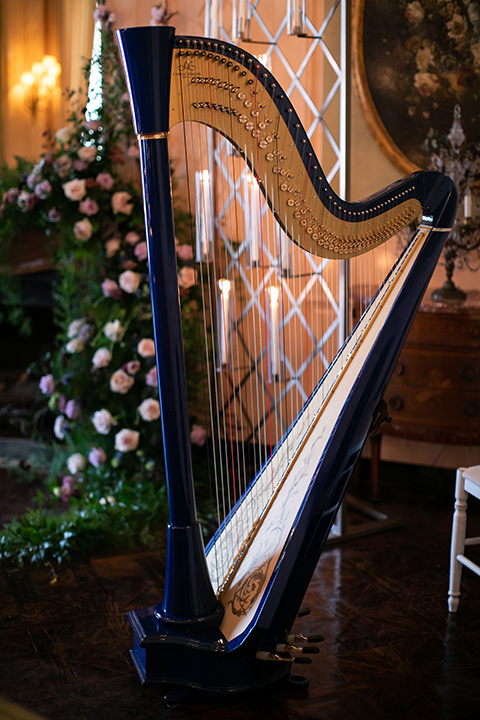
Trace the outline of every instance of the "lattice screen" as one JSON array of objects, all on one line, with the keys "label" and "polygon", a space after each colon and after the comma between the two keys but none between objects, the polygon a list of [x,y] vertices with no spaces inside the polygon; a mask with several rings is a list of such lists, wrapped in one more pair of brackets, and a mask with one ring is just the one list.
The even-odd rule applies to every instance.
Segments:
[{"label": "lattice screen", "polygon": [[[239,440],[257,439],[267,447],[278,440],[306,401],[316,383],[335,355],[345,336],[344,307],[345,265],[321,260],[289,245],[267,220],[268,207],[262,207],[263,227],[261,247],[253,246],[252,199],[245,177],[245,167],[226,141],[216,134],[212,142],[210,167],[215,167],[215,225],[224,249],[222,274],[231,279],[228,344],[236,349],[235,358],[214,378],[224,402],[225,432]],[[330,184],[344,198],[347,192],[346,141],[347,84],[346,80],[347,34],[347,0],[326,1],[306,0],[302,36],[288,35],[287,0],[257,0],[253,2],[221,0],[207,3],[205,34],[240,45],[267,64],[295,107],[310,138]],[[233,28],[233,10],[238,20],[243,15],[242,40],[237,40]],[[232,232],[232,217],[244,219],[240,234]],[[277,288],[278,300],[275,312],[270,287]],[[264,326],[267,330],[264,338],[260,337]]]}]

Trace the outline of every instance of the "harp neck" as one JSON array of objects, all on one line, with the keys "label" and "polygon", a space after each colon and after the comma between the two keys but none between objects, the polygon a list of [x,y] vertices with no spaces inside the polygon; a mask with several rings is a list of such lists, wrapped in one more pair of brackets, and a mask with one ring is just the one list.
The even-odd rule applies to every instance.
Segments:
[{"label": "harp neck", "polygon": [[309,252],[325,257],[342,259],[357,256],[383,243],[425,213],[430,215],[427,195],[438,179],[438,173],[416,173],[359,202],[346,202],[334,192],[327,181],[299,118],[283,90],[270,72],[251,54],[231,44],[204,38],[175,36],[173,27],[147,27],[119,31],[120,45],[127,74],[134,113],[135,130],[140,139],[161,139],[177,123],[191,121],[212,127],[230,140],[247,162],[277,220],[290,239]]}]

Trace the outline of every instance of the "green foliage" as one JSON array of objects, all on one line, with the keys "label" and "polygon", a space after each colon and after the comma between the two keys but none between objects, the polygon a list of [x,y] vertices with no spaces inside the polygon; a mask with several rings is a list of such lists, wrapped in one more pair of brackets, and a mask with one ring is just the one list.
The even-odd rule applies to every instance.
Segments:
[{"label": "green foliage", "polygon": [[[37,498],[38,509],[32,509],[6,527],[0,545],[1,559],[38,562],[64,559],[78,552],[87,553],[97,548],[146,538],[165,511],[164,477],[149,284],[137,150],[125,84],[106,10],[102,5],[104,17],[100,71],[103,82],[100,116],[87,118],[84,113],[85,99],[72,94],[72,110],[69,125],[56,132],[35,167],[28,167],[19,159],[14,185],[3,189],[1,241],[15,228],[26,226],[43,230],[54,239],[59,280],[54,290],[56,321],[58,325],[57,345],[44,360],[48,371],[40,380],[40,387],[52,416],[55,454],[47,479],[48,493]],[[198,389],[195,272],[191,264],[192,250],[183,244],[178,261],[180,297],[186,341],[186,365],[190,396],[194,397]],[[189,227],[189,218],[176,212],[177,237],[181,237],[182,226]]]}]

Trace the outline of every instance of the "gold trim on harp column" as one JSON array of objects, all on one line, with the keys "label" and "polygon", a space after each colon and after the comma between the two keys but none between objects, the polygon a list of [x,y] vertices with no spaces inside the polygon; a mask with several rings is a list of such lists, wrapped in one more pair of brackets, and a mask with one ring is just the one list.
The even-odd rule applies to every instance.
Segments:
[{"label": "gold trim on harp column", "polygon": [[163,139],[168,139],[169,137],[169,133],[170,132],[166,131],[165,132],[149,133],[141,133],[137,135],[138,140],[142,140]]}]

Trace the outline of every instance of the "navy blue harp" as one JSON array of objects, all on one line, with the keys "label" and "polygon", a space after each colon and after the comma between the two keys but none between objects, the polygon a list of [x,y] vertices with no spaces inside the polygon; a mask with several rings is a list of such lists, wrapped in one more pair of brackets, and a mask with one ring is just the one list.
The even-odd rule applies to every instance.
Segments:
[{"label": "navy blue harp", "polygon": [[[128,616],[134,632],[132,656],[141,680],[202,689],[216,694],[262,687],[289,676],[302,640],[291,635],[292,627],[363,445],[382,404],[382,397],[457,210],[453,182],[439,173],[416,172],[360,202],[345,202],[329,186],[294,108],[270,72],[249,53],[230,44],[206,38],[176,37],[174,27],[140,27],[117,31],[129,92],[140,153],[169,510],[167,561],[164,597],[155,607],[131,611]],[[242,157],[255,178],[269,213],[292,243],[307,255],[335,262],[364,255],[411,225],[410,239],[370,301],[357,324],[299,412],[271,446],[257,473],[235,497],[206,547],[197,517],[184,358],[168,141],[170,129],[181,122],[184,127],[206,127],[210,137],[231,141],[233,159]],[[215,382],[219,369],[205,369],[205,382]],[[211,303],[209,327],[214,328]],[[228,442],[229,429],[221,432]]]}]

